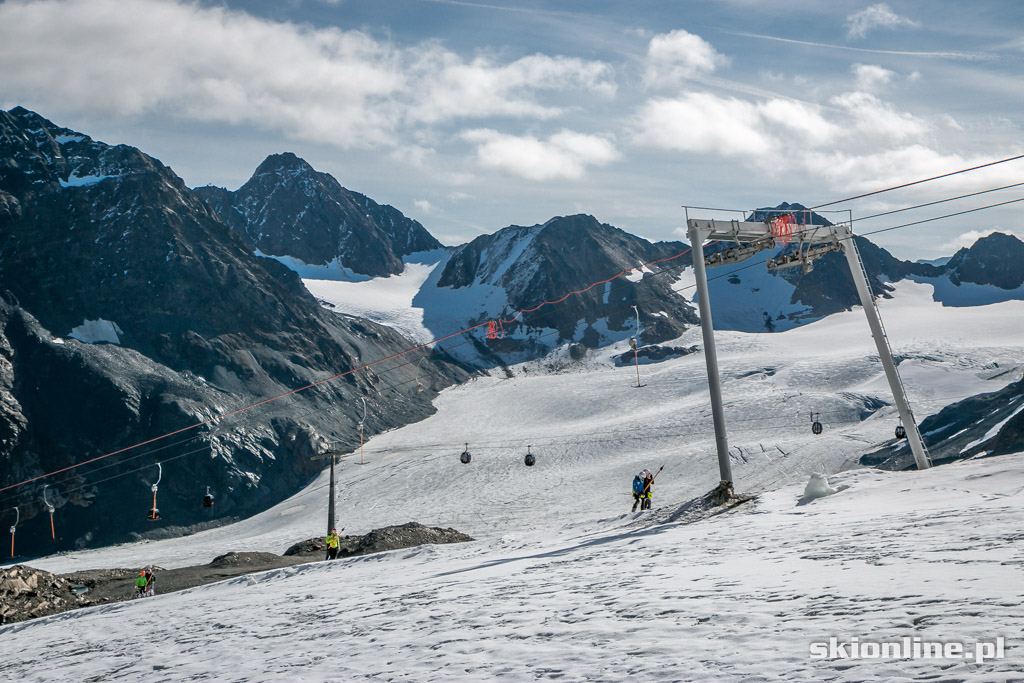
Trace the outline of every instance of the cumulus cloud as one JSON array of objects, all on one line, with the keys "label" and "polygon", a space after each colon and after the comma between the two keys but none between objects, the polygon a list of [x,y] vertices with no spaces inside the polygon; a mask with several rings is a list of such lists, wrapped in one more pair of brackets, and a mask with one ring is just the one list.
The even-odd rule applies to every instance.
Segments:
[{"label": "cumulus cloud", "polygon": [[961,248],[970,248],[977,240],[997,232],[1015,236],[1024,241],[1024,235],[1017,233],[1010,229],[998,227],[995,227],[983,230],[971,230],[963,233],[943,244],[939,248],[944,251],[953,252]]},{"label": "cumulus cloud", "polygon": [[421,199],[416,199],[413,203],[417,210],[423,213],[431,213],[435,211],[435,207],[429,200]]},{"label": "cumulus cloud", "polygon": [[531,136],[517,136],[505,134],[491,129],[473,129],[462,134],[463,139],[476,145],[477,160],[482,166],[527,179],[537,181],[560,179],[577,179],[582,177],[587,167],[606,165],[620,156],[614,146],[607,138],[563,130],[544,140]]},{"label": "cumulus cloud", "polygon": [[482,56],[466,63],[456,54],[435,45],[418,52],[418,58],[413,66],[414,72],[424,75],[415,106],[409,108],[408,117],[413,120],[433,123],[458,118],[476,118],[494,116],[528,117],[542,119],[555,117],[563,113],[560,107],[541,104],[533,96],[539,90],[561,91],[567,89],[583,89],[609,97],[616,92],[610,66],[600,62],[590,62],[574,58],[534,55],[522,58],[506,65],[499,65]]},{"label": "cumulus cloud", "polygon": [[610,67],[600,62],[536,55],[505,64],[484,57],[468,61],[433,42],[405,49],[362,32],[272,21],[229,9],[180,0],[6,0],[0,6],[0,89],[9,99],[47,110],[116,116],[134,116],[160,112],[192,120],[253,124],[298,139],[326,142],[345,147],[394,145],[405,127],[483,116],[551,118],[562,110],[543,101],[545,93],[558,95],[573,88],[605,95],[614,91]]},{"label": "cumulus cloud", "polygon": [[857,89],[864,91],[875,91],[885,87],[892,81],[896,74],[892,71],[880,66],[876,65],[854,64],[851,69],[856,79]]},{"label": "cumulus cloud", "polygon": [[921,136],[930,129],[929,124],[907,112],[897,111],[892,105],[881,100],[869,93],[861,92],[850,92],[832,98],[831,103],[848,113],[855,127],[861,131],[871,136],[872,142],[877,143],[886,140],[900,141]]},{"label": "cumulus cloud", "polygon": [[716,51],[710,44],[700,37],[683,30],[676,30],[669,33],[654,36],[649,43],[644,83],[648,86],[674,86],[699,74],[712,72],[718,66],[726,63],[728,59]]},{"label": "cumulus cloud", "polygon": [[877,3],[859,12],[852,14],[847,17],[848,30],[847,35],[848,39],[863,38],[872,30],[876,28],[891,28],[900,26],[919,27],[919,22],[897,14],[885,3]]},{"label": "cumulus cloud", "polygon": [[781,150],[787,145],[824,144],[840,133],[838,128],[824,119],[815,106],[784,99],[773,99],[755,103],[732,97],[723,97],[709,93],[698,92],[671,99],[659,98],[651,99],[641,107],[635,119],[635,142],[641,145],[668,150],[719,154],[726,156],[766,157]]}]

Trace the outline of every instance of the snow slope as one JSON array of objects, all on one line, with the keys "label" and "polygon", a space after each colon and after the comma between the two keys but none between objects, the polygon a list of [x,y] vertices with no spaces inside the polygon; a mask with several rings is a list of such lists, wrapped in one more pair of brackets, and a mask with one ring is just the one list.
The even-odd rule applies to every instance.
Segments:
[{"label": "snow slope", "polygon": [[[952,680],[996,680],[1024,668],[1019,632],[1024,511],[1016,501],[1024,490],[1024,455],[960,463],[919,473],[859,470],[832,479],[849,490],[797,507],[803,483],[791,484],[725,514],[702,522],[647,525],[621,513],[557,533],[507,534],[456,546],[434,546],[273,571],[151,599],[82,610],[0,629],[4,675],[11,680],[254,681],[378,680],[455,681],[556,679],[573,681],[666,680],[907,680],[926,676]],[[811,660],[809,643],[833,638],[881,641],[915,636],[927,640],[976,642],[1007,638],[1006,659],[986,662],[921,660]]]},{"label": "snow slope", "polygon": [[[849,490],[797,507],[810,471],[840,471],[891,434],[897,418],[860,309],[772,336],[727,331],[717,334],[737,490],[764,491],[759,501],[702,522],[649,524],[628,514],[630,477],[640,468],[667,464],[655,487],[655,520],[718,483],[702,353],[642,367],[644,388],[633,388],[634,368],[612,366],[610,348],[578,364],[518,366],[511,378],[481,378],[441,394],[434,417],[369,440],[364,465],[350,455],[339,470],[338,518],[349,534],[407,521],[454,527],[480,539],[466,545],[429,547],[276,571],[147,601],[94,608],[1,629],[0,671],[18,680],[182,680],[352,679],[473,680],[557,677],[568,680],[870,679],[925,676],[985,681],[1024,666],[1018,644],[1024,511],[1012,501],[1024,490],[1024,461],[1017,456],[961,463],[919,473],[846,471],[829,482]],[[1001,388],[1019,376],[1024,340],[1024,301],[971,308],[942,307],[928,286],[904,281],[881,307],[918,419],[961,397]],[[305,491],[248,521],[182,538],[65,554],[30,563],[51,571],[149,564],[171,567],[205,562],[228,550],[282,552],[290,543],[322,533],[327,503],[324,474]],[[948,661],[814,662],[807,656],[810,641],[830,637],[884,639],[908,634],[944,640],[1009,637],[1006,661],[981,664]],[[808,425],[810,411],[819,411],[826,433],[813,437]],[[539,460],[531,469],[521,463],[528,443]],[[466,441],[474,459],[469,466],[457,461]],[[678,343],[701,343],[694,329]]]}]

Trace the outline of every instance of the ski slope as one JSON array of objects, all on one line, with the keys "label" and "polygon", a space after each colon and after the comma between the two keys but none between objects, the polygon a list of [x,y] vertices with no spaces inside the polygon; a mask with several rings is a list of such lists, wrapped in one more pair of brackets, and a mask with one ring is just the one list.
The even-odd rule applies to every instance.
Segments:
[{"label": "ski slope", "polygon": [[[691,524],[649,522],[710,489],[719,481],[701,353],[641,367],[642,389],[632,367],[613,367],[610,348],[576,364],[554,360],[517,366],[510,377],[484,377],[441,393],[434,417],[370,439],[362,466],[356,452],[339,467],[338,520],[349,534],[409,521],[456,528],[479,539],[471,544],[422,548],[280,570],[146,601],[79,611],[0,629],[4,675],[26,680],[336,679],[477,680],[559,677],[563,680],[672,680],[821,678],[850,681],[928,675],[980,681],[1024,665],[1014,645],[1002,662],[869,661],[815,662],[807,656],[810,641],[827,636],[883,639],[898,634],[965,640],[1017,635],[1021,591],[1021,508],[1012,502],[1024,489],[1024,462],[1017,456],[966,462],[916,474],[849,470],[830,481],[851,488],[804,506],[796,506],[809,472],[851,469],[859,456],[890,437],[897,420],[862,312],[858,309],[773,335],[724,332],[717,335],[736,490],[762,492],[759,500],[722,516]],[[918,419],[970,394],[998,390],[1021,375],[1024,301],[956,309],[934,302],[929,285],[904,281],[880,308]],[[281,551],[298,540],[323,534],[327,507],[326,474],[291,499],[242,523],[177,539],[69,553],[30,563],[55,572],[153,563],[168,568],[207,562],[224,551]],[[655,515],[629,515],[631,477],[637,470],[667,465],[655,486]],[[810,434],[811,410],[821,413],[825,434]],[[527,444],[538,457],[535,468],[522,465]],[[467,441],[474,461],[462,466],[457,458]],[[699,330],[690,330],[677,344],[699,344]]]}]

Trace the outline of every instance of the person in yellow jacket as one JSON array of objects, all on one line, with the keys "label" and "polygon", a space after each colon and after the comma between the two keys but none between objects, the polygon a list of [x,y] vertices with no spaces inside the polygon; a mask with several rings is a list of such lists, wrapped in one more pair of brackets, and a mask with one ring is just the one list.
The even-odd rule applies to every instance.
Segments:
[{"label": "person in yellow jacket", "polygon": [[332,529],[326,538],[327,548],[327,559],[332,560],[336,559],[340,545],[340,538],[336,529]]}]

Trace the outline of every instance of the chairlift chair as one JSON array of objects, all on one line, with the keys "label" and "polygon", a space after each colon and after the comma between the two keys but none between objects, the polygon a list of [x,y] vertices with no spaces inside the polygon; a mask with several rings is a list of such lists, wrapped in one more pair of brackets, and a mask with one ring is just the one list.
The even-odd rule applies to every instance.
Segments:
[{"label": "chairlift chair", "polygon": [[20,513],[19,508],[15,505],[14,510],[16,514],[16,519],[14,523],[10,528],[11,542],[11,548],[10,555],[12,559],[14,556],[14,540],[17,526],[20,520]]},{"label": "chairlift chair", "polygon": [[153,494],[153,500],[151,509],[147,512],[147,521],[157,521],[161,519],[157,506],[156,499],[159,484],[162,478],[162,467],[160,462],[156,463],[158,470],[158,477],[156,483],[151,485],[151,490]]},{"label": "chairlift chair", "polygon": [[44,485],[43,492],[43,498],[44,504],[49,514],[51,527],[51,536],[52,540],[55,540],[54,518],[53,520],[55,509],[54,505],[47,499],[46,491],[49,485]]}]

